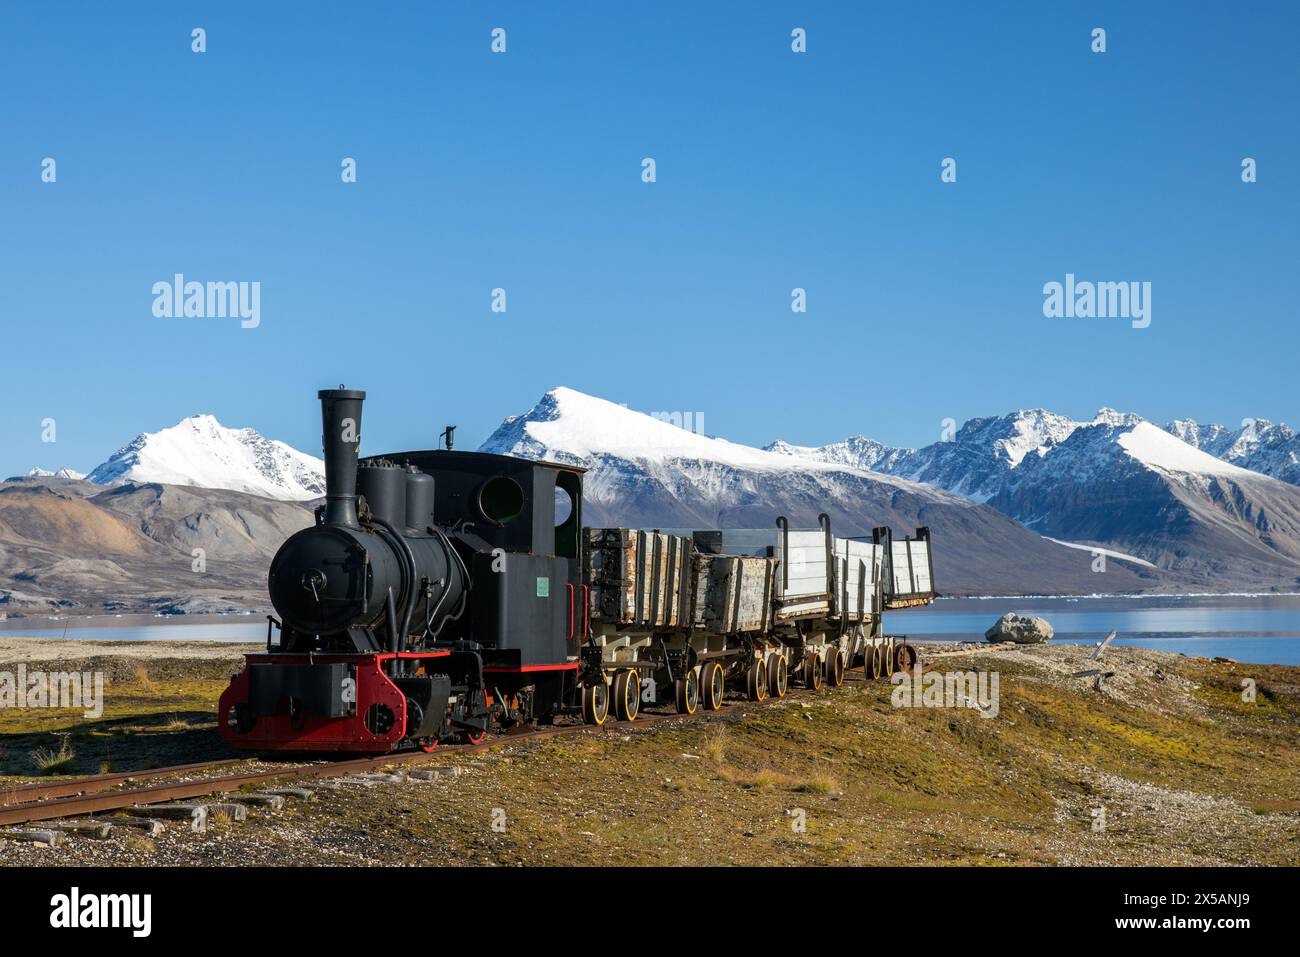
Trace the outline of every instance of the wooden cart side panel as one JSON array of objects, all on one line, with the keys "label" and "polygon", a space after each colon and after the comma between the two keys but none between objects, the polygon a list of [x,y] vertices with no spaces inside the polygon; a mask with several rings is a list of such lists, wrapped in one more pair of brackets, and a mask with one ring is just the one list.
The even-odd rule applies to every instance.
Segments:
[{"label": "wooden cart side panel", "polygon": [[678,628],[686,626],[692,609],[691,547],[688,539],[664,533],[631,529],[586,529],[587,550],[584,560],[584,576],[591,593],[591,614],[595,620],[640,628]]},{"label": "wooden cart side panel", "polygon": [[834,552],[837,565],[838,607],[851,617],[858,617],[880,610],[883,562],[883,547],[871,543],[855,540],[836,538],[834,542]]},{"label": "wooden cart side panel", "polygon": [[929,571],[929,543],[921,540],[895,540],[892,544],[891,564],[892,568],[892,596],[905,596],[930,593],[932,589]]},{"label": "wooden cart side panel", "polygon": [[697,554],[695,559],[697,568],[696,585],[697,625],[714,633],[723,634],[766,631],[770,623],[775,560],[752,556],[712,555]]},{"label": "wooden cart side panel", "polygon": [[825,533],[820,530],[792,530],[785,536],[778,536],[777,556],[786,566],[781,572],[781,587],[779,593],[786,601],[804,596],[824,595],[828,592],[829,584]]}]

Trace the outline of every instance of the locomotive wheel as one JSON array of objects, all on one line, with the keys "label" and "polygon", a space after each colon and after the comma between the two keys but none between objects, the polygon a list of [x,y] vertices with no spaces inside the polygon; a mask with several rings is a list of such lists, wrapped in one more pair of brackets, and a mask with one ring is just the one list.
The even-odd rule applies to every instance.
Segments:
[{"label": "locomotive wheel", "polygon": [[439,739],[435,737],[428,737],[415,740],[416,746],[421,750],[427,753],[435,750],[439,743]]},{"label": "locomotive wheel", "polygon": [[768,692],[767,671],[765,662],[760,659],[753,662],[749,667],[746,673],[746,688],[748,696],[751,701],[763,701],[767,696]]},{"label": "locomotive wheel", "polygon": [[821,689],[824,676],[824,663],[820,653],[815,653],[806,659],[805,666],[804,684],[806,688],[816,691]]},{"label": "locomotive wheel", "polygon": [[725,692],[725,677],[722,666],[717,661],[709,661],[703,667],[701,673],[701,700],[706,710],[716,711],[721,709]]},{"label": "locomotive wheel", "polygon": [[481,730],[474,732],[464,728],[462,735],[466,743],[473,745],[481,744],[486,738],[487,734],[486,730]]},{"label": "locomotive wheel", "polygon": [[832,649],[826,663],[826,684],[831,687],[838,687],[843,684],[846,665],[846,657],[843,649]]},{"label": "locomotive wheel", "polygon": [[699,704],[700,694],[698,677],[695,669],[690,669],[683,676],[676,679],[675,685],[677,713],[689,715],[694,714]]},{"label": "locomotive wheel", "polygon": [[582,708],[584,721],[588,724],[599,726],[603,724],[608,714],[610,700],[609,685],[602,679],[598,683],[584,687],[582,697]]},{"label": "locomotive wheel", "polygon": [[768,667],[769,691],[772,697],[779,699],[784,697],[788,691],[788,663],[783,655],[773,655],[769,660]]},{"label": "locomotive wheel", "polygon": [[613,686],[615,711],[617,720],[622,721],[632,721],[638,716],[641,696],[641,685],[638,672],[634,669],[622,669],[617,673]]},{"label": "locomotive wheel", "polygon": [[917,653],[914,647],[905,643],[896,646],[894,652],[894,663],[895,671],[911,672],[917,661]]}]

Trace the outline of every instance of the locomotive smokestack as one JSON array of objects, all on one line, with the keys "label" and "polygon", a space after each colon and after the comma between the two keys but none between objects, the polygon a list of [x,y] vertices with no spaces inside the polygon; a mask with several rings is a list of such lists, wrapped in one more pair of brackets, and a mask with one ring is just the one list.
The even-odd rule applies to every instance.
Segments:
[{"label": "locomotive smokestack", "polygon": [[322,407],[324,467],[326,486],[326,501],[323,522],[330,525],[357,526],[356,496],[357,470],[364,391],[342,389],[320,390],[318,394]]}]

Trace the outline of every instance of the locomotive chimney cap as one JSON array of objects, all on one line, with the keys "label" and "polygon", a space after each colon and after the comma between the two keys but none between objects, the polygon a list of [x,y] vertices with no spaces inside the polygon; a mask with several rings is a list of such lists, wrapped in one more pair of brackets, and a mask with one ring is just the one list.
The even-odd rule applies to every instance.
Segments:
[{"label": "locomotive chimney cap", "polygon": [[318,399],[365,399],[366,393],[362,390],[350,390],[341,386],[337,389],[327,389],[318,391]]}]

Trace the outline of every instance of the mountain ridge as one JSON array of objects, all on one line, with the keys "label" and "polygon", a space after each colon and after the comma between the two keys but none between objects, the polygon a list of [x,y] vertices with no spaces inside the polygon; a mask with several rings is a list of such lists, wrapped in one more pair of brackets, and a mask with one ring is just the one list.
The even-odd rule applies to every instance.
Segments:
[{"label": "mountain ridge", "polygon": [[654,418],[566,388],[550,389],[529,412],[508,418],[479,448],[483,451],[586,467],[585,524],[639,527],[771,527],[776,515],[785,515],[793,526],[815,527],[819,513],[829,514],[833,529],[840,535],[869,535],[875,525],[889,525],[901,536],[924,524],[932,529],[938,586],[945,594],[1053,590],[1076,592],[1143,590],[1162,584],[1149,569],[1114,563],[1105,581],[1091,571],[1089,554],[1046,540],[992,508],[939,488],[852,466],[807,460],[692,433]]}]

